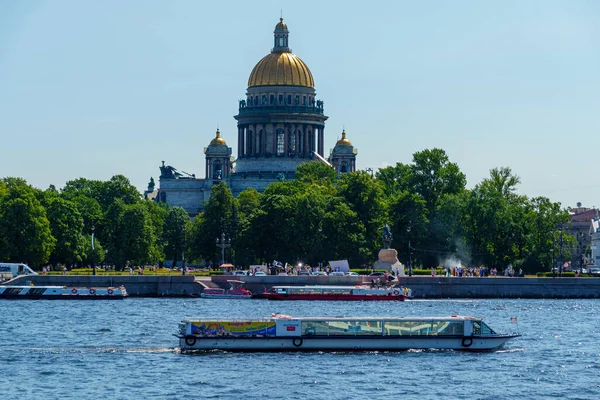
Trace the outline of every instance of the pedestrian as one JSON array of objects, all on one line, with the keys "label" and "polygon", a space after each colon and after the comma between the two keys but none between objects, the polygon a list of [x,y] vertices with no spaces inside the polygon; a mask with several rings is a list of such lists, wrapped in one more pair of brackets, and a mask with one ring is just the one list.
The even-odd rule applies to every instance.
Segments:
[{"label": "pedestrian", "polygon": [[65,276],[66,276],[67,269],[66,266],[63,266],[62,275]]}]

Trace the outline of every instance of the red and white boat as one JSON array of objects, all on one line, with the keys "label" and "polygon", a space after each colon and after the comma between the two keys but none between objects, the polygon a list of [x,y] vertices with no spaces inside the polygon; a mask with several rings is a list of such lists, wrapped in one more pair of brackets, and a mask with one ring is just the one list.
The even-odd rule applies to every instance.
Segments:
[{"label": "red and white boat", "polygon": [[235,280],[230,280],[226,281],[230,284],[230,289],[226,290],[221,288],[206,288],[202,294],[201,292],[201,297],[204,298],[232,299],[248,299],[252,298],[252,292],[244,288],[243,289],[244,282]]},{"label": "red and white boat", "polygon": [[271,300],[326,300],[349,301],[402,301],[412,296],[411,290],[407,288],[372,288],[369,286],[360,285],[358,286],[275,286],[269,291],[256,295],[257,298],[263,298]]}]

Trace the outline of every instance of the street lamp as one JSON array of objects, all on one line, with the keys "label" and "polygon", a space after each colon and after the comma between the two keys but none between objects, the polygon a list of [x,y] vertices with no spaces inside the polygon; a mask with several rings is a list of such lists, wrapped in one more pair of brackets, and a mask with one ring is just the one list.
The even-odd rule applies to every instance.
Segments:
[{"label": "street lamp", "polygon": [[216,246],[220,248],[221,248],[221,264],[222,266],[225,262],[225,248],[227,248],[231,246],[231,239],[229,238],[226,239],[225,234],[223,231],[221,234],[220,240],[218,237],[216,240]]},{"label": "street lamp", "polygon": [[584,232],[579,231],[578,234],[579,254],[579,276],[581,276],[584,262],[584,253],[583,244]]},{"label": "street lamp", "polygon": [[186,227],[184,224],[182,228],[183,232],[183,243],[184,245],[182,247],[182,275],[185,275],[186,273],[185,253],[185,241],[186,231]]},{"label": "street lamp", "polygon": [[92,222],[91,231],[92,231],[91,238],[92,253],[91,255],[92,263],[91,261],[92,267],[92,273],[95,277],[96,273],[95,264],[94,260],[95,252],[95,238],[94,234],[95,228],[95,226]]},{"label": "street lamp", "polygon": [[[412,257],[411,242],[409,238],[408,245],[409,260],[408,265],[408,274],[410,278],[412,275]],[[410,235],[411,229],[409,225],[406,230],[410,238]]]}]

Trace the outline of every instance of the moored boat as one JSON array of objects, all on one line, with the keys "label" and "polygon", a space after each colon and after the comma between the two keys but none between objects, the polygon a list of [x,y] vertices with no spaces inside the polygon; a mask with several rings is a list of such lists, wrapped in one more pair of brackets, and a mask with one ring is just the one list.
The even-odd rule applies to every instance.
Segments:
[{"label": "moored boat", "polygon": [[208,350],[251,351],[394,351],[413,349],[446,349],[468,351],[489,351],[502,347],[509,339],[521,336],[517,334],[498,334],[479,318],[463,316],[434,317],[293,317],[285,315],[275,314],[271,318],[248,319],[209,319],[187,318],[180,322],[178,336],[182,351]]},{"label": "moored boat", "polygon": [[0,286],[0,299],[55,299],[64,300],[68,299],[77,300],[103,300],[101,299],[112,300],[123,299],[128,296],[126,289],[122,286],[118,287],[95,287],[87,288],[60,286]]},{"label": "moored boat", "polygon": [[221,288],[206,288],[202,294],[201,292],[201,297],[206,298],[231,299],[248,299],[252,298],[252,292],[242,287],[246,283],[242,281],[232,280],[227,281],[230,285],[230,289],[226,290]]},{"label": "moored boat", "polygon": [[255,295],[256,298],[263,298],[271,300],[325,300],[348,301],[402,301],[412,296],[412,291],[407,288],[386,287],[380,288],[373,288],[369,286],[361,285],[356,286],[274,286],[271,290]]}]

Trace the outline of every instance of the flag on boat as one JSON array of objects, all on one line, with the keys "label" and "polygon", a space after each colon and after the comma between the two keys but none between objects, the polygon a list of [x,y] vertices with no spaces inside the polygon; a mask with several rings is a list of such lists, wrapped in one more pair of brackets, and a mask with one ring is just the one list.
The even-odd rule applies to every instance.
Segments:
[{"label": "flag on boat", "polygon": [[511,317],[510,320],[512,322],[517,322],[517,318],[515,317]]}]

